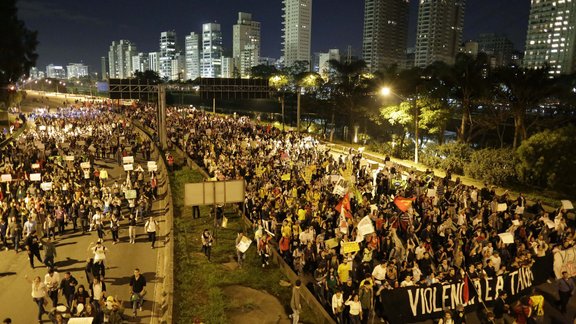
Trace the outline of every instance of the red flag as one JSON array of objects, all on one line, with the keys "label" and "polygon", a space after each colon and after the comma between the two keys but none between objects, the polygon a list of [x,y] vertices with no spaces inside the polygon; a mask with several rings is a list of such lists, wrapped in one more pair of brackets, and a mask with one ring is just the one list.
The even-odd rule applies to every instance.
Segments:
[{"label": "red flag", "polygon": [[340,202],[335,208],[339,213],[343,214],[348,218],[352,218],[350,202],[349,194],[347,192]]},{"label": "red flag", "polygon": [[398,196],[394,198],[394,203],[402,212],[406,212],[412,205],[412,202],[416,199],[412,198],[407,198],[399,196]]},{"label": "red flag", "polygon": [[468,303],[470,295],[469,294],[469,282],[467,274],[466,276],[465,274],[464,279],[463,291],[462,293],[463,303],[466,304]]}]

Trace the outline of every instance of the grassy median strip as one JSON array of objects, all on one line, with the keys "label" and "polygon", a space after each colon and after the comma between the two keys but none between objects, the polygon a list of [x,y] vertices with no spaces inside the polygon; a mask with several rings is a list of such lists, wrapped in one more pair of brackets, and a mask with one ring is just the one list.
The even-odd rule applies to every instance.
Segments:
[{"label": "grassy median strip", "polygon": [[[279,286],[280,280],[287,280],[276,265],[271,265],[267,268],[262,268],[254,244],[247,251],[245,263],[243,269],[235,269],[235,240],[238,230],[244,229],[241,217],[228,208],[225,213],[228,220],[227,229],[219,228],[216,233],[216,240],[212,249],[212,263],[208,261],[201,251],[201,234],[206,227],[213,232],[213,217],[209,216],[210,208],[201,206],[201,219],[192,219],[191,207],[183,207],[184,189],[184,183],[203,181],[201,175],[188,168],[175,171],[171,176],[172,193],[175,211],[174,218],[175,249],[174,272],[175,281],[174,304],[174,323],[192,323],[196,320],[206,323],[230,323],[227,313],[234,308],[233,301],[223,295],[223,288],[232,285],[239,285],[265,291],[279,299],[280,303],[289,311],[291,288]],[[300,321],[306,323],[316,322],[313,313],[306,307]],[[252,238],[254,233],[250,229],[246,229],[246,233]],[[250,301],[250,296],[246,296],[246,301]],[[243,308],[250,308],[249,304]]]}]

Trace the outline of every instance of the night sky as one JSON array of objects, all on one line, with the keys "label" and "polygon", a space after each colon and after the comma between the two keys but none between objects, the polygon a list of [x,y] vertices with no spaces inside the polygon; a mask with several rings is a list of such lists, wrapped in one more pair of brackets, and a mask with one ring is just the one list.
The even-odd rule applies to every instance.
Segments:
[{"label": "night sky", "polygon": [[[193,31],[200,32],[202,23],[217,22],[222,26],[224,45],[231,53],[232,41],[232,27],[235,23],[239,11],[252,13],[253,19],[261,22],[261,56],[278,58],[281,54],[281,28],[282,0],[167,0],[158,1],[144,0],[135,1],[109,0],[89,1],[67,0],[19,0],[17,4],[19,10],[18,14],[29,29],[37,30],[40,44],[37,49],[39,56],[37,63],[39,70],[44,70],[45,66],[51,63],[64,66],[70,63],[82,62],[89,65],[92,72],[100,72],[99,58],[106,55],[111,42],[115,40],[128,39],[135,43],[139,52],[157,51],[160,32],[174,29],[183,48],[184,36]],[[330,48],[340,48],[343,55],[348,45],[352,45],[353,55],[361,55],[364,0],[313,0],[312,39],[312,52],[326,51]],[[526,33],[530,1],[526,0],[467,0],[464,31],[464,40],[472,39],[482,32],[495,32],[507,34],[517,49],[523,50]],[[411,0],[411,11],[409,45],[414,45],[418,0]]]}]

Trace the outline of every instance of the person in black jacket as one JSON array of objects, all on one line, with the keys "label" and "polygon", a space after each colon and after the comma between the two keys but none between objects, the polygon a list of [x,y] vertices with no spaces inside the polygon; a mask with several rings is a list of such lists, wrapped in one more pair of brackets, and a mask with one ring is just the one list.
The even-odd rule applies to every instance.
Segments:
[{"label": "person in black jacket", "polygon": [[40,247],[38,237],[37,237],[35,232],[32,232],[26,239],[26,249],[28,254],[30,265],[33,269],[35,268],[34,263],[34,257],[36,257],[39,261],[41,263],[43,262],[40,255]]},{"label": "person in black jacket", "polygon": [[495,320],[495,323],[505,323],[504,320],[504,315],[508,313],[509,307],[509,306],[506,301],[507,295],[508,294],[504,291],[500,290],[498,293],[498,297],[495,302],[494,305],[493,312]]}]

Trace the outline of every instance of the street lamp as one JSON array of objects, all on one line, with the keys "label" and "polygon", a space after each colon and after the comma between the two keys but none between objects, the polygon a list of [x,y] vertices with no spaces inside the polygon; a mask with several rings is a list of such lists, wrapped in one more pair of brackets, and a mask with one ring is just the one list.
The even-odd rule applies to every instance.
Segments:
[{"label": "street lamp", "polygon": [[[287,76],[283,75],[275,75],[270,78],[270,82],[271,86],[275,88],[278,91],[284,87],[288,82]],[[282,96],[278,96],[278,100],[281,104],[282,122],[282,131],[286,130],[285,129],[285,95],[283,90],[282,92]]]},{"label": "street lamp", "polygon": [[[414,134],[415,140],[414,138],[415,143],[414,154],[414,163],[419,164],[419,111],[417,103],[417,93],[414,98],[412,98],[413,109],[414,115]],[[404,101],[411,101],[404,97],[393,92],[390,87],[383,87],[380,91],[381,96],[388,96],[392,94]]]}]

